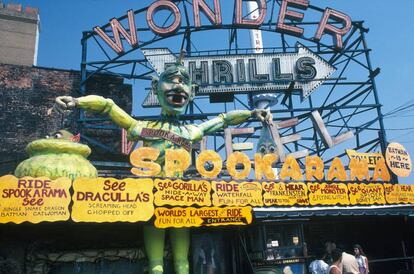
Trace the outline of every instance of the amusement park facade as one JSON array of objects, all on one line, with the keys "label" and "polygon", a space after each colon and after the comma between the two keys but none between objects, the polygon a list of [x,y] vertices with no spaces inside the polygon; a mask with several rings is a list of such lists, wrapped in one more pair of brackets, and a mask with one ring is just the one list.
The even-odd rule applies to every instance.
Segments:
[{"label": "amusement park facade", "polygon": [[[43,194],[47,198],[62,198],[62,219],[52,217],[43,211],[25,220],[13,204],[7,211],[0,206],[0,256],[13,260],[23,273],[146,273],[149,269],[146,239],[148,224],[172,231],[165,242],[163,273],[174,273],[175,265],[174,231],[188,227],[190,236],[189,271],[197,274],[258,273],[308,273],[308,266],[324,249],[324,243],[331,240],[350,252],[353,244],[361,244],[369,255],[371,273],[409,273],[413,270],[414,240],[411,230],[414,198],[414,189],[398,184],[398,170],[411,169],[409,160],[386,165],[388,145],[375,78],[381,71],[372,64],[366,38],[368,28],[341,11],[313,6],[309,0],[234,1],[231,5],[215,0],[170,1],[160,0],[137,10],[130,10],[106,24],[83,32],[81,70],[73,71],[36,67],[29,61],[15,62],[2,59],[0,66],[0,88],[3,100],[0,106],[3,135],[0,147],[2,199],[21,198],[3,186],[16,183],[19,188],[49,188],[47,180],[24,181],[10,175],[25,158],[24,146],[48,132],[63,128],[78,134],[80,141],[91,148],[90,163],[97,168],[98,179],[75,178],[61,183],[67,194]],[[173,66],[182,66],[188,72],[194,94],[184,112],[167,123],[184,127],[191,124],[204,125],[216,119],[224,119],[217,131],[209,131],[197,142],[186,143],[176,131],[147,127],[139,133],[144,137],[168,140],[175,147],[188,148],[176,155],[153,145],[164,162],[151,158],[147,140],[130,140],[135,131],[123,127],[120,117],[131,117],[131,121],[164,123],[166,118],[152,111],[163,106],[152,80]],[[90,106],[60,113],[56,111],[55,97],[78,98],[78,107],[89,94],[112,99],[122,112],[112,113],[105,104],[100,115],[90,114]],[[4,6],[0,3],[0,22],[38,25],[37,11],[31,9],[22,12],[21,6]],[[251,110],[266,108],[272,115],[268,123],[250,116]],[[143,167],[150,171],[158,162],[161,168],[149,177],[143,178]],[[232,113],[249,113],[246,119],[230,119]],[[132,116],[132,96],[136,105],[138,115]],[[103,193],[108,190],[119,191],[119,195]],[[118,214],[113,212],[120,204],[124,205]],[[181,173],[178,180],[170,169]],[[143,186],[130,187],[135,180]],[[90,183],[104,188],[87,188]],[[365,166],[358,166],[357,160],[364,160]],[[223,210],[224,218],[214,218]],[[187,160],[185,168],[178,166]],[[212,176],[218,165],[221,169]],[[277,155],[275,159],[264,155]]]}]

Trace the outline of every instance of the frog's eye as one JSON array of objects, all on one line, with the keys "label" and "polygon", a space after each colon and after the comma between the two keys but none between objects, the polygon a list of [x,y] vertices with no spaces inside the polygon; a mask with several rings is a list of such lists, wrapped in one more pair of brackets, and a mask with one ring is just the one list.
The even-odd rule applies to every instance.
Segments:
[{"label": "frog's eye", "polygon": [[270,146],[269,150],[270,150],[271,153],[274,153],[275,151],[275,147],[274,146]]},{"label": "frog's eye", "polygon": [[264,154],[266,151],[266,150],[265,146],[261,146],[260,149],[260,153]]},{"label": "frog's eye", "polygon": [[53,137],[56,139],[59,139],[63,137],[64,136],[60,133],[55,133]]},{"label": "frog's eye", "polygon": [[51,137],[48,135],[46,135],[45,138],[48,139]]}]

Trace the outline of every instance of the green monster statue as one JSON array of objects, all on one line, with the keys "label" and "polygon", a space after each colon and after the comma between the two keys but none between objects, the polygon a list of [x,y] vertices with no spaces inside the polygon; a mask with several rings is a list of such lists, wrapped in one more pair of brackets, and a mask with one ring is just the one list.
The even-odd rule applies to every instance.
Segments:
[{"label": "green monster statue", "polygon": [[[159,79],[153,79],[152,85],[162,108],[160,119],[156,121],[143,121],[134,119],[109,99],[93,95],[76,98],[65,96],[56,98],[57,108],[63,111],[77,107],[89,112],[106,115],[117,125],[127,130],[129,140],[143,140],[144,146],[157,148],[161,151],[157,163],[164,167],[165,149],[183,148],[190,150],[191,144],[200,141],[204,135],[210,134],[223,129],[229,125],[237,125],[247,120],[253,116],[257,117],[262,122],[272,118],[270,113],[264,110],[248,110],[232,111],[225,113],[198,125],[184,125],[179,121],[178,116],[185,111],[186,107],[195,95],[189,73],[182,63],[180,57],[177,63],[169,67],[161,74]],[[163,261],[165,230],[148,225],[144,229],[144,238],[146,251],[149,261],[150,273],[154,274],[163,273]],[[189,229],[185,228],[171,229],[170,236],[174,260],[175,274],[189,274],[188,252],[190,243]]]},{"label": "green monster statue", "polygon": [[45,176],[51,179],[56,179],[60,177],[67,177],[73,180],[79,177],[83,177],[92,178],[97,177],[97,170],[86,158],[91,153],[91,149],[86,145],[78,143],[78,139],[66,130],[59,130],[47,136],[43,139],[36,140],[28,144],[25,151],[29,154],[30,158],[20,163],[15,171],[15,177],[22,177],[26,176],[37,177]]}]

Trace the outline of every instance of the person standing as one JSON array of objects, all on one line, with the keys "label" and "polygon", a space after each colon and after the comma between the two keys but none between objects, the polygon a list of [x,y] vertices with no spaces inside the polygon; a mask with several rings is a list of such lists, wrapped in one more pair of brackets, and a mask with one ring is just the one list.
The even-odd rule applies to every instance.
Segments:
[{"label": "person standing", "polygon": [[354,252],[358,265],[360,274],[367,274],[369,273],[368,260],[362,248],[359,244],[355,244],[353,247]]},{"label": "person standing", "polygon": [[309,268],[309,272],[312,274],[328,274],[329,265],[325,262],[323,261],[322,256],[321,254],[317,254],[316,259],[310,263]]},{"label": "person standing", "polygon": [[332,250],[331,253],[332,258],[333,262],[330,266],[329,269],[329,274],[342,274],[341,261],[342,263],[342,256],[343,252],[339,249],[335,248],[337,249]]},{"label": "person standing", "polygon": [[345,252],[342,252],[342,273],[345,274],[360,274],[358,264],[356,258],[352,255]]},{"label": "person standing", "polygon": [[328,264],[331,265],[333,262],[332,255],[332,251],[336,249],[336,244],[333,242],[328,241],[328,242],[325,243],[325,254],[322,259]]},{"label": "person standing", "polygon": [[[342,252],[342,258],[341,263],[339,266],[342,270],[342,274],[359,274],[359,271],[358,264],[355,257],[352,255],[345,252]],[[335,243],[331,242],[326,242],[325,245],[325,250],[326,252],[324,257],[324,261],[331,265],[333,264],[334,260],[332,255],[334,250],[338,250]]]}]

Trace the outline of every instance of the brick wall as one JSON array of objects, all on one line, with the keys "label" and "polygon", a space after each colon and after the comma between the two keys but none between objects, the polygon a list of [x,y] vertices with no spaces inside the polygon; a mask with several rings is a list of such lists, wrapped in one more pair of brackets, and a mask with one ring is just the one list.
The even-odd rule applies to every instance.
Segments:
[{"label": "brick wall", "polygon": [[[50,132],[62,128],[62,116],[55,112],[48,116],[48,109],[52,108],[56,97],[62,95],[79,96],[80,75],[79,71],[73,71],[0,64],[0,129],[1,134],[0,151],[0,175],[12,172],[16,164],[26,157],[24,149],[29,142],[41,138]],[[98,75],[91,80],[87,87],[89,93],[111,98],[126,111],[130,113],[132,109],[132,89],[130,85],[124,84],[122,78],[104,75]],[[120,133],[103,130],[90,130],[84,133],[101,140],[99,141],[110,146],[116,151],[120,151]],[[95,154],[92,158],[99,158],[106,155],[97,148],[93,150]],[[76,123],[72,123],[70,129],[74,134],[79,131]]]}]

